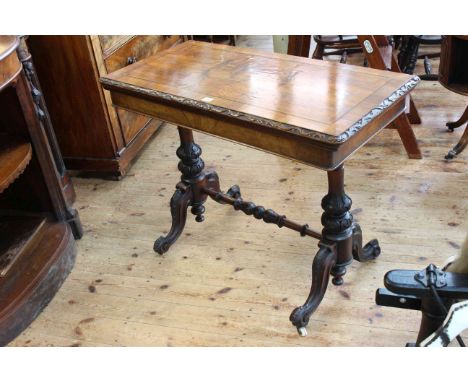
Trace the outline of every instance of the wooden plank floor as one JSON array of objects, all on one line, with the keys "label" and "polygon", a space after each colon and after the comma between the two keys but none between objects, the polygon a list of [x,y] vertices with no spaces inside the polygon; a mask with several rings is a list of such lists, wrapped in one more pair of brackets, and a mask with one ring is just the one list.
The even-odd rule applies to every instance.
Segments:
[{"label": "wooden plank floor", "polygon": [[[422,82],[413,93],[424,123],[414,128],[424,154],[424,160],[408,160],[395,130],[385,130],[352,157],[346,164],[346,188],[353,201],[352,213],[363,229],[365,241],[378,237],[382,250],[381,258],[368,264],[352,263],[341,287],[330,286],[321,305],[308,324],[308,337],[299,337],[288,319],[291,310],[305,301],[310,285],[310,267],[318,243],[310,238],[303,238],[291,231],[264,224],[224,206],[208,201],[205,222],[197,224],[190,215],[184,234],[166,255],[160,257],[152,251],[153,241],[170,227],[169,199],[179,178],[175,153],[178,144],[177,129],[166,125],[147,146],[125,179],[119,182],[94,179],[74,178],[77,195],[76,203],[85,229],[85,236],[78,243],[78,255],[75,268],[55,298],[27,330],[12,342],[12,346],[274,346],[398,346],[415,340],[419,322],[419,313],[375,306],[374,291],[383,285],[383,276],[389,270],[399,268],[420,269],[432,262],[440,266],[448,256],[456,254],[467,232],[468,195],[468,151],[448,163],[443,156],[460,138],[462,130],[451,133],[446,132],[445,123],[457,119],[466,105],[467,99],[446,90],[435,82]],[[224,189],[233,184],[239,184],[245,198],[274,209],[300,222],[319,228],[321,211],[320,200],[326,192],[326,173],[297,163],[195,132],[195,139],[203,149],[203,158],[208,167],[216,167]],[[272,49],[265,36],[256,39],[263,49]],[[255,38],[242,37],[239,43],[255,45]]]}]

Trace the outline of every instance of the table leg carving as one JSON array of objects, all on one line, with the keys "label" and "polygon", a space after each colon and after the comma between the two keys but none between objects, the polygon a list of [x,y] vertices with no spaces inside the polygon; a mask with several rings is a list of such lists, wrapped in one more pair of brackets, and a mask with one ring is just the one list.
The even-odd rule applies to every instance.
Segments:
[{"label": "table leg carving", "polygon": [[[308,224],[299,224],[278,213],[271,209],[267,209],[262,206],[258,206],[254,203],[250,201],[244,201],[241,197],[240,188],[236,185],[232,186],[226,193],[219,191],[219,182],[215,173],[212,175],[207,175],[206,185],[204,189],[205,193],[218,203],[231,205],[237,211],[241,211],[248,215],[253,215],[257,220],[262,220],[266,223],[276,224],[280,228],[284,227],[299,232],[301,236],[310,236],[320,240],[322,239],[322,235],[318,232],[310,228]],[[216,176],[216,179],[210,180],[210,176]]]},{"label": "table leg carving", "polygon": [[179,127],[180,145],[176,152],[177,156],[180,160],[178,168],[182,174],[181,181],[177,184],[175,192],[171,199],[170,205],[171,209],[172,221],[171,229],[166,237],[161,236],[154,243],[154,250],[160,254],[167,252],[171,245],[175,242],[182,232],[184,228],[186,220],[188,206],[192,206],[191,210],[192,214],[196,215],[196,221],[200,222],[204,220],[203,214],[205,210],[204,203],[206,201],[207,195],[203,192],[203,188],[206,183],[206,176],[209,175],[212,182],[217,180],[217,175],[210,172],[204,173],[204,163],[200,156],[202,152],[200,146],[195,143],[193,139],[193,134],[191,130]]},{"label": "table leg carving", "polygon": [[373,240],[362,248],[362,234],[359,225],[353,222],[353,218],[350,212],[352,201],[346,194],[344,190],[344,170],[341,166],[336,169],[328,172],[328,193],[322,200],[322,207],[324,211],[321,219],[323,226],[322,239],[319,244],[320,249],[314,260],[312,271],[313,276],[310,294],[303,306],[297,308],[291,313],[290,320],[302,336],[307,334],[305,328],[311,315],[318,307],[325,293],[330,275],[334,276],[331,282],[335,285],[342,285],[343,277],[346,272],[346,266],[352,262],[353,257],[360,261],[365,261],[378,256],[380,250],[377,240]]},{"label": "table leg carving", "polygon": [[378,241],[375,239],[372,240],[363,247],[362,244],[362,232],[358,223],[354,223],[353,227],[352,244],[352,253],[354,259],[360,262],[364,262],[375,259],[380,255],[381,251]]},{"label": "table leg carving", "polygon": [[217,192],[221,192],[219,177],[215,170],[209,170],[205,172],[205,187],[209,188]]},{"label": "table leg carving", "polygon": [[305,328],[309,321],[310,317],[320,304],[325,294],[327,288],[331,270],[336,263],[337,257],[336,247],[320,242],[319,245],[320,248],[313,261],[312,268],[312,283],[309,295],[305,303],[301,306],[294,309],[290,316],[290,320],[297,329],[301,336],[305,336],[307,333]]},{"label": "table leg carving", "polygon": [[192,197],[192,189],[181,182],[176,186],[176,190],[171,199],[170,205],[172,218],[172,223],[170,231],[166,236],[162,236],[157,239],[154,244],[154,250],[161,255],[168,251],[171,245],[178,239],[184,228],[186,221],[188,205],[190,205]]},{"label": "table leg carving", "polygon": [[165,253],[178,238],[184,229],[188,207],[192,206],[191,212],[197,216],[196,221],[203,221],[204,203],[208,196],[219,203],[232,205],[235,209],[243,212],[267,223],[271,223],[297,231],[303,236],[309,236],[319,239],[319,248],[312,265],[312,282],[309,295],[304,304],[293,311],[290,316],[290,320],[301,335],[306,335],[306,326],[310,317],[320,304],[325,294],[330,276],[333,275],[332,283],[340,286],[343,282],[343,276],[346,272],[346,266],[352,262],[353,257],[359,261],[365,261],[376,257],[381,253],[378,243],[375,239],[362,248],[362,234],[359,225],[353,222],[353,218],[350,212],[352,201],[344,191],[344,172],[343,165],[328,173],[328,193],[322,200],[322,207],[324,211],[321,219],[323,227],[322,233],[310,229],[307,224],[301,225],[271,210],[242,199],[239,186],[234,185],[225,194],[221,191],[219,177],[214,170],[204,171],[204,164],[201,158],[201,148],[193,142],[192,131],[179,127],[179,133],[181,140],[181,144],[177,151],[177,155],[180,159],[178,167],[182,174],[181,181],[177,184],[175,192],[171,200],[172,225],[168,234],[164,237],[160,237],[154,244],[154,250],[160,254]]},{"label": "table leg carving", "polygon": [[191,187],[193,195],[191,202],[191,210],[192,214],[196,215],[196,221],[201,223],[204,219],[203,214],[205,211],[204,203],[206,199],[206,195],[202,191],[202,184],[206,174],[203,171],[205,165],[201,157],[202,149],[193,141],[193,134],[191,130],[185,128],[179,127],[179,134],[181,144],[177,150],[176,153],[180,160],[178,167],[179,171],[183,174],[181,178],[183,182]]},{"label": "table leg carving", "polygon": [[343,284],[343,277],[346,272],[346,266],[352,262],[352,235],[353,217],[349,211],[352,204],[352,199],[344,192],[344,170],[342,165],[335,170],[328,172],[329,192],[322,200],[321,204],[324,211],[322,215],[321,220],[323,226],[322,235],[325,241],[337,244],[337,261],[331,271],[333,277],[332,281],[334,285],[339,285]]}]

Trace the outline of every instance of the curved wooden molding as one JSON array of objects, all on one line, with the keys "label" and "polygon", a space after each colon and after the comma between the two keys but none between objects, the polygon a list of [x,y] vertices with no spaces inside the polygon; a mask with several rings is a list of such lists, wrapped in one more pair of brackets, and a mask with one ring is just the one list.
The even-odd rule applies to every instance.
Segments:
[{"label": "curved wooden molding", "polygon": [[65,222],[47,222],[33,240],[35,245],[29,246],[16,262],[11,270],[17,276],[13,279],[0,278],[0,289],[3,293],[0,297],[0,346],[4,346],[22,332],[38,315],[52,299],[72,269],[75,260],[76,252],[74,241],[70,226]]},{"label": "curved wooden molding", "polygon": [[25,141],[20,141],[17,139],[4,134],[0,135],[0,194],[17,178],[21,175],[30,161],[32,156],[32,148],[30,143]]}]

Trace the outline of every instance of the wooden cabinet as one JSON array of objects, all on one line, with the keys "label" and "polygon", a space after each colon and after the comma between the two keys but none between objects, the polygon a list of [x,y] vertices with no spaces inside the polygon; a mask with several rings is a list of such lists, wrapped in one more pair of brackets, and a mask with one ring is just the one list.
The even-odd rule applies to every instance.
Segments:
[{"label": "wooden cabinet", "polygon": [[157,35],[153,36],[31,36],[27,42],[33,56],[38,75],[51,116],[54,128],[66,165],[68,169],[108,175],[118,178],[123,177],[128,170],[132,160],[147,141],[160,126],[161,122],[135,113],[113,107],[107,91],[103,90],[99,82],[99,77],[117,70],[174,45],[182,40],[180,36],[168,36]]},{"label": "wooden cabinet", "polygon": [[458,35],[449,35],[447,36],[442,36],[441,53],[439,71],[439,81],[443,86],[452,91],[464,95],[468,95],[468,36]]},{"label": "wooden cabinet", "polygon": [[82,231],[78,214],[69,204],[68,195],[74,194],[72,185],[69,181],[65,190],[62,180],[67,178],[58,165],[61,159],[49,138],[48,112],[44,105],[31,60],[24,40],[13,36],[0,36],[0,346],[8,343],[30,324],[53,297],[71,270],[75,260],[75,238],[81,237]]}]

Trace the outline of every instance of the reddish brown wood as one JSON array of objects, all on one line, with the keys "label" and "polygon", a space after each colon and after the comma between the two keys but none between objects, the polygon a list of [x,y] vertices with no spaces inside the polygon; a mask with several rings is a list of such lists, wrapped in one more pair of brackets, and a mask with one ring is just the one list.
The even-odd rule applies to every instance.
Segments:
[{"label": "reddish brown wood", "polygon": [[[468,75],[466,69],[468,65],[468,35],[454,35],[452,36],[442,36],[441,55],[439,73],[439,82],[448,89],[457,93],[468,96]],[[462,152],[468,144],[468,123],[460,140],[448,153],[445,158],[450,160]],[[448,122],[446,125],[450,132],[468,122],[468,105],[461,117],[456,122]]]},{"label": "reddish brown wood", "polygon": [[109,49],[103,51],[105,64],[108,73],[110,73],[155,54],[163,50],[167,49],[180,42],[180,36],[176,35],[171,36],[165,35],[153,35],[151,36],[133,36],[122,44],[116,43]]},{"label": "reddish brown wood", "polygon": [[21,175],[30,161],[32,154],[31,144],[29,142],[17,139],[18,138],[11,137],[5,134],[0,134],[0,193],[2,193],[15,179]]},{"label": "reddish brown wood", "polygon": [[457,155],[461,153],[468,145],[468,127],[465,127],[464,133],[463,134],[460,140],[449,152],[446,156],[445,158],[448,159],[452,159]]},{"label": "reddish brown wood", "polygon": [[309,55],[311,40],[311,35],[288,35],[288,49],[287,54],[297,56],[304,57],[308,57]]},{"label": "reddish brown wood", "polygon": [[[12,76],[1,76],[0,89],[0,181],[2,185],[0,195],[0,345],[4,345],[19,334],[41,311],[54,295],[70,271],[74,261],[74,240],[71,228],[75,230],[76,236],[80,236],[82,231],[78,215],[67,202],[63,189],[62,184],[43,123],[43,115],[37,99],[40,95],[32,82],[27,68],[27,77],[16,55],[19,39],[10,38],[14,46],[0,43],[0,73],[17,73]],[[9,70],[13,61],[20,67],[19,72]],[[0,41],[6,42],[4,35]]]},{"label": "reddish brown wood", "polygon": [[[370,67],[383,70],[391,70],[399,73],[400,70],[393,55],[393,48],[388,42],[385,36],[363,35],[359,35],[358,39],[362,46]],[[422,159],[422,154],[411,126],[406,115],[402,115],[394,121],[394,125],[398,131],[400,137],[410,159]],[[413,120],[416,116],[413,111]],[[412,107],[415,111],[414,104],[411,104]]]},{"label": "reddish brown wood", "polygon": [[27,36],[22,36],[20,40],[20,44],[17,50],[18,56],[21,62],[28,80],[36,107],[37,113],[45,131],[56,167],[61,180],[63,190],[66,196],[68,204],[71,206],[75,200],[75,195],[73,185],[70,177],[68,176],[60,149],[57,141],[48,110],[44,100],[42,89],[40,85],[32,58],[26,43]]},{"label": "reddish brown wood", "polygon": [[309,321],[310,317],[320,304],[325,294],[328,285],[330,274],[337,261],[337,255],[336,248],[320,242],[318,247],[320,248],[314,258],[312,266],[312,283],[308,298],[303,305],[294,309],[289,317],[291,322],[297,329],[301,335],[306,335],[305,328]]},{"label": "reddish brown wood", "polygon": [[0,327],[0,346],[5,345],[13,339],[31,323],[52,299],[72,269],[75,259],[75,248],[73,236],[69,225],[65,223],[56,223],[48,222],[44,226],[24,250],[8,273],[6,277],[0,277]]},{"label": "reddish brown wood", "polygon": [[468,62],[468,36],[458,35],[450,35],[448,36],[442,36],[441,52],[439,72],[439,81],[443,86],[452,91],[464,95],[468,95],[468,75],[466,69]]},{"label": "reddish brown wood", "polygon": [[350,53],[360,52],[362,50],[356,35],[314,35],[313,38],[316,43],[316,47],[313,53],[312,58],[317,59],[323,59],[324,56],[337,55],[341,56],[340,63],[346,63],[347,55]]},{"label": "reddish brown wood", "polygon": [[[312,287],[305,304],[292,313],[291,320],[301,333],[325,294],[330,273],[335,285],[341,284],[348,264],[354,259],[365,261],[376,258],[380,253],[378,242],[374,240],[363,247],[361,228],[354,222],[350,212],[351,200],[344,191],[344,175],[343,162],[355,151],[404,112],[404,98],[418,81],[402,74],[277,54],[271,54],[245,49],[190,41],[120,70],[102,79],[105,88],[109,90],[116,106],[165,120],[179,126],[180,145],[177,151],[182,176],[171,202],[172,226],[168,235],[157,240],[154,249],[159,253],[165,253],[181,234],[186,220],[186,211],[189,206],[197,221],[202,222],[207,195],[222,204],[230,204],[236,209],[265,222],[299,231],[302,235],[320,238],[320,249],[314,260]],[[275,212],[241,198],[239,186],[234,186],[225,193],[221,192],[217,173],[205,171],[200,148],[194,141],[191,128],[301,161],[327,170],[329,191],[322,201],[322,234],[300,225]]]},{"label": "reddish brown wood", "polygon": [[13,266],[15,262],[21,255],[23,251],[31,250],[31,246],[35,241],[46,220],[45,216],[5,216],[0,218],[0,278],[7,276],[8,272]]},{"label": "reddish brown wood", "polygon": [[97,176],[110,176],[114,179],[120,179],[125,175],[139,151],[162,123],[126,110],[115,110],[107,94],[102,90],[98,80],[99,76],[116,70],[154,54],[179,42],[181,36],[48,36],[30,36],[28,42],[37,70],[51,116],[54,128],[67,168],[93,174]]},{"label": "reddish brown wood", "polygon": [[8,86],[14,81],[21,71],[22,68],[15,51],[19,44],[19,38],[14,36],[0,36],[0,61],[2,62],[1,66],[2,70],[0,72],[0,91],[4,88]]}]

